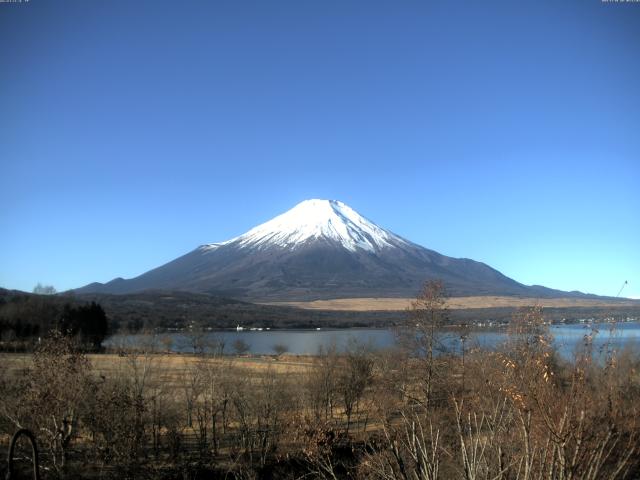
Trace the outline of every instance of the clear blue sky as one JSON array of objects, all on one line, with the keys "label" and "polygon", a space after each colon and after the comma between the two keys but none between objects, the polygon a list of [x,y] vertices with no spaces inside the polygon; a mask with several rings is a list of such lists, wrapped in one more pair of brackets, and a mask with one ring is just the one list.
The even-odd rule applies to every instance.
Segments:
[{"label": "clear blue sky", "polygon": [[626,295],[640,297],[640,3],[603,3],[599,0],[551,1],[254,1],[34,1],[0,4],[0,286],[28,290],[41,281],[62,290],[120,276],[133,277],[206,243],[228,239],[308,198],[339,198],[375,222],[415,242],[447,255],[479,259],[524,283],[614,296],[627,279]]}]

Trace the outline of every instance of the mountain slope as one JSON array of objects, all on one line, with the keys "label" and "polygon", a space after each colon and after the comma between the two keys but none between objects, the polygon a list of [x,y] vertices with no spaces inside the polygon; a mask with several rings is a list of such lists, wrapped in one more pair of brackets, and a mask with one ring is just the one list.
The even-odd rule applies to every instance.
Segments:
[{"label": "mountain slope", "polygon": [[442,279],[449,293],[454,296],[475,295],[562,296],[575,295],[539,287],[528,287],[509,278],[485,264],[468,259],[451,258],[415,244],[371,222],[341,202],[330,200],[306,200],[287,212],[228,241],[203,245],[169,263],[129,280],[119,278],[105,284],[94,283],[81,288],[78,292],[129,293],[152,289],[175,290],[210,293],[254,300],[300,300],[355,297],[412,297],[426,279]]}]

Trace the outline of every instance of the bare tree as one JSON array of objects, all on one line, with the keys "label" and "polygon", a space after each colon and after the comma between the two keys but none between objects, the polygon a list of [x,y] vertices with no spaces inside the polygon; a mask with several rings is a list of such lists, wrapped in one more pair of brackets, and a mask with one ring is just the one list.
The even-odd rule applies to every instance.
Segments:
[{"label": "bare tree", "polygon": [[43,295],[53,295],[57,293],[57,290],[51,285],[42,285],[39,281],[36,286],[33,289],[33,293]]},{"label": "bare tree", "polygon": [[445,352],[442,329],[448,318],[448,312],[446,306],[444,286],[441,281],[432,280],[425,283],[417,298],[411,303],[406,324],[399,331],[398,339],[400,344],[413,359],[407,365],[413,365],[417,381],[420,387],[417,393],[407,390],[405,393],[415,401],[422,403],[428,408],[433,400],[434,386],[438,376],[443,373],[444,369],[439,368],[438,354]]},{"label": "bare tree", "polygon": [[171,352],[174,342],[173,338],[169,335],[167,334],[162,337],[160,341],[162,344],[166,352],[169,353]]},{"label": "bare tree", "polygon": [[206,336],[207,334],[205,330],[201,324],[194,324],[196,323],[190,325],[188,330],[187,335],[189,342],[194,354],[203,354],[207,346]]},{"label": "bare tree", "polygon": [[184,369],[181,378],[181,384],[186,411],[186,421],[188,427],[193,427],[193,421],[194,411],[198,397],[202,389],[202,369],[196,364],[189,359],[184,359]]},{"label": "bare tree", "polygon": [[333,416],[333,410],[337,401],[338,391],[337,391],[339,364],[339,357],[337,353],[337,346],[334,344],[326,347],[320,347],[318,353],[314,358],[314,363],[307,373],[305,380],[305,388],[307,400],[310,408],[317,420],[329,421]]},{"label": "bare tree", "polygon": [[284,344],[277,343],[272,346],[272,349],[276,356],[279,357],[281,356],[288,351],[288,346]]},{"label": "bare tree", "polygon": [[62,473],[65,469],[70,445],[79,433],[79,422],[86,408],[92,385],[90,365],[85,355],[77,349],[72,340],[58,332],[54,332],[39,344],[33,356],[33,366],[27,373],[27,380],[18,411],[9,416],[17,428],[27,427],[42,435],[52,460],[54,469]]},{"label": "bare tree", "polygon": [[338,387],[347,422],[346,427],[347,435],[349,431],[353,414],[357,411],[359,402],[365,392],[365,389],[371,384],[373,377],[373,360],[369,347],[356,341],[352,341],[348,346],[347,351],[344,357],[344,363],[338,371]]},{"label": "bare tree", "polygon": [[237,355],[243,355],[247,353],[250,349],[251,348],[249,344],[242,339],[239,338],[234,341],[232,345]]},{"label": "bare tree", "polygon": [[198,421],[202,445],[206,443],[207,429],[210,433],[211,443],[214,453],[218,453],[221,426],[224,433],[225,425],[226,408],[228,403],[228,394],[226,378],[233,369],[232,361],[226,361],[221,357],[215,356],[203,358],[197,366],[200,372],[199,377],[201,386],[196,407],[196,416]]}]

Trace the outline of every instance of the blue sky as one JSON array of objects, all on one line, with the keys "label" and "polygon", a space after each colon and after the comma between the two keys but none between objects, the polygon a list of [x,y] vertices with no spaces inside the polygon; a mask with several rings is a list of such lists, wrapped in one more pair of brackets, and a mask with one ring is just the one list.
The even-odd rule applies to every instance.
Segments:
[{"label": "blue sky", "polygon": [[0,286],[28,290],[41,281],[62,290],[120,276],[133,277],[206,243],[228,239],[308,198],[338,198],[384,227],[443,254],[481,260],[524,283],[614,296],[627,279],[626,295],[640,297],[640,3],[604,3],[599,0],[553,1],[352,1],[32,1],[0,5]]}]

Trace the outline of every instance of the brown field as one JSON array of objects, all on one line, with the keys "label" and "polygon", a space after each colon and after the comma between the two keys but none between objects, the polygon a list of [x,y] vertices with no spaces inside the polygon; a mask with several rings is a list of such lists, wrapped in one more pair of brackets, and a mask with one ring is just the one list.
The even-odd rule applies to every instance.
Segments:
[{"label": "brown field", "polygon": [[[617,301],[607,300],[568,298],[528,298],[497,296],[471,296],[469,297],[455,297],[447,299],[447,308],[454,309],[489,308],[510,307],[520,307],[539,306],[548,308],[591,307],[608,307],[639,306],[640,302],[631,300],[623,300]],[[270,302],[264,304],[290,306],[313,310],[352,311],[401,311],[407,309],[414,299],[408,298],[347,298],[323,300],[284,302]]]},{"label": "brown field", "polygon": [[[279,360],[269,355],[238,357],[240,356],[227,357],[205,357],[188,354],[158,353],[144,356],[156,365],[162,368],[166,375],[177,377],[182,374],[187,367],[206,360],[213,363],[222,364],[232,358],[235,366],[249,371],[260,372],[270,369],[277,373],[300,373],[313,364],[313,357],[282,355]],[[94,370],[101,374],[107,374],[116,371],[130,361],[129,357],[106,353],[108,354],[88,354],[87,356]],[[13,372],[31,366],[32,353],[10,353],[2,352],[0,356],[0,364],[5,372]]]}]

